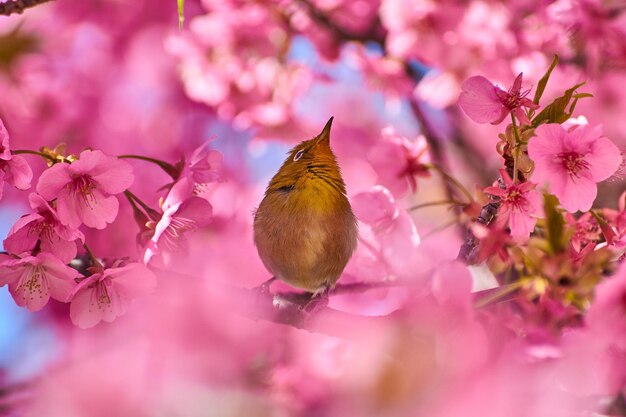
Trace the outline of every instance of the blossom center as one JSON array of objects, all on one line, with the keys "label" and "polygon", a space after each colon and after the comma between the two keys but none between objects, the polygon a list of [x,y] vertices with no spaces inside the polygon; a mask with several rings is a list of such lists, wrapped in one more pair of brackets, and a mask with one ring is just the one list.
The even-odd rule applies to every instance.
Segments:
[{"label": "blossom center", "polygon": [[74,178],[71,187],[72,192],[77,199],[81,199],[88,207],[92,207],[97,201],[92,191],[96,188],[95,182],[88,176],[83,175]]},{"label": "blossom center", "polygon": [[503,203],[518,207],[526,204],[526,199],[523,192],[518,189],[518,187],[513,186],[508,189],[501,199]]},{"label": "blossom center", "polygon": [[410,184],[412,190],[415,192],[417,187],[417,182],[414,176],[428,176],[428,170],[426,167],[419,159],[422,153],[414,157],[407,155],[405,167],[398,173],[398,177],[401,178],[406,176]]},{"label": "blossom center", "polygon": [[[95,302],[99,310],[103,311],[110,308],[111,300],[107,286],[104,281],[100,280],[88,286],[89,289],[93,288],[92,298]],[[93,306],[93,301],[89,304]],[[91,311],[91,308],[88,310]]]},{"label": "blossom center", "polygon": [[496,87],[496,93],[501,103],[509,110],[513,110],[518,108],[522,106],[524,101],[530,90],[524,92],[516,91],[512,88],[507,92],[504,91]]},{"label": "blossom center", "polygon": [[557,155],[557,159],[568,172],[573,176],[577,176],[581,171],[589,169],[589,163],[583,159],[583,155],[576,152],[565,152]]},{"label": "blossom center", "polygon": [[186,232],[196,230],[197,228],[195,221],[182,217],[172,217],[168,226],[163,232],[161,241],[166,249],[173,251],[179,248],[181,239]]},{"label": "blossom center", "polygon": [[30,277],[20,285],[20,289],[25,289],[30,294],[32,299],[34,293],[42,294],[42,280],[44,276],[43,269],[39,266],[34,266],[30,268],[30,273],[26,276]]},{"label": "blossom center", "polygon": [[44,220],[33,222],[28,230],[28,234],[38,237],[40,239],[44,238],[50,240],[55,234],[54,225],[53,227],[52,221],[44,216]]}]

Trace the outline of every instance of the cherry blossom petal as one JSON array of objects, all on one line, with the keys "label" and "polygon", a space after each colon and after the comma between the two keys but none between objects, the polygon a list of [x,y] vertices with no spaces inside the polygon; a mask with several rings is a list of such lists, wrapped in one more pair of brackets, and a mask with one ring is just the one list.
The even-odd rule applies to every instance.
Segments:
[{"label": "cherry blossom petal", "polygon": [[21,260],[6,254],[0,254],[0,286],[3,286],[18,279],[21,275],[21,271],[13,268],[12,267]]},{"label": "cherry blossom petal", "polygon": [[351,204],[357,218],[367,224],[375,228],[386,227],[399,215],[399,211],[391,194],[385,187],[379,186],[374,186],[371,191],[363,192],[356,195],[351,198]]},{"label": "cherry blossom petal", "polygon": [[[79,203],[69,189],[66,187],[59,191],[57,199],[57,211],[60,222],[74,229],[78,228],[82,222],[81,216],[79,214]],[[40,192],[38,184],[38,192]]]},{"label": "cherry blossom petal", "polygon": [[212,211],[213,209],[210,203],[205,199],[197,197],[192,197],[182,204],[176,214],[176,217],[187,219],[193,221],[197,227],[203,227],[209,224],[212,219]]},{"label": "cherry blossom petal", "polygon": [[513,113],[519,122],[524,125],[530,125],[531,123],[525,111],[520,107],[519,107],[514,110],[513,109]]},{"label": "cherry blossom petal", "polygon": [[568,178],[564,183],[564,186],[562,190],[555,191],[555,195],[558,197],[561,204],[566,210],[573,213],[577,211],[588,211],[592,206],[597,194],[597,186],[593,179],[581,177],[574,180]]},{"label": "cherry blossom petal", "polygon": [[5,180],[17,188],[23,190],[30,189],[33,175],[32,170],[25,158],[19,155],[13,155],[12,159],[5,162],[8,166],[8,169],[6,173]]},{"label": "cherry blossom petal", "polygon": [[191,178],[187,177],[183,177],[173,185],[168,194],[162,205],[162,209],[164,212],[175,206],[177,206],[189,198],[193,195],[194,188],[194,184]]},{"label": "cherry blossom petal", "polygon": [[96,150],[93,151],[89,150],[85,150],[79,154],[79,159],[72,163],[70,167],[72,173],[77,174],[83,174],[98,175],[107,170],[109,163],[109,157],[105,155],[102,151]]},{"label": "cherry blossom petal", "polygon": [[[55,227],[55,231],[59,237],[60,237],[64,240],[69,241],[74,241],[79,238],[83,242],[85,239],[84,234],[80,230],[67,226],[63,224],[59,221]],[[57,219],[58,221],[58,216]]]},{"label": "cherry blossom petal", "polygon": [[134,263],[120,268],[113,268],[108,270],[108,274],[114,281],[115,286],[119,288],[121,292],[125,294],[130,298],[135,298],[144,296],[153,292],[156,286],[156,277],[153,272],[143,265],[138,263]]},{"label": "cherry blossom petal", "polygon": [[0,119],[0,160],[9,160],[13,157],[10,151],[9,140],[9,135],[3,123],[2,119]]},{"label": "cherry blossom petal", "polygon": [[[543,180],[553,174],[551,171],[546,172],[546,166],[554,164],[554,156],[563,151],[563,129],[557,124],[544,124],[535,129],[535,133],[537,136],[530,139],[528,145],[528,156],[540,166],[536,164],[533,176],[541,175]],[[536,183],[541,180],[535,179]]]},{"label": "cherry blossom petal", "polygon": [[102,321],[111,322],[115,320],[118,317],[126,313],[130,301],[128,296],[126,294],[119,290],[118,286],[111,283],[112,284],[106,285],[107,293],[110,300],[106,303],[102,303]]},{"label": "cherry blossom petal", "polygon": [[389,190],[393,194],[397,196],[403,196],[408,190],[409,184],[405,177],[400,175],[402,169],[399,164],[404,158],[398,144],[387,142],[381,142],[372,148],[368,155],[368,159],[376,171],[379,177],[378,182]]},{"label": "cherry blossom petal", "polygon": [[39,178],[36,190],[45,200],[52,200],[57,198],[65,186],[71,182],[71,179],[69,171],[69,164],[63,163],[57,163],[44,171]]},{"label": "cherry blossom petal", "polygon": [[79,272],[68,266],[61,260],[51,253],[42,252],[37,256],[45,267],[46,276],[50,282],[49,293],[52,298],[64,302],[73,289],[77,285],[73,279],[81,276]]},{"label": "cherry blossom petal", "polygon": [[509,217],[509,225],[511,232],[511,236],[516,239],[522,238],[524,239],[528,238],[531,232],[532,232],[537,221],[537,219],[528,215],[528,213],[516,210],[511,210]]},{"label": "cherry blossom petal", "polygon": [[4,170],[0,169],[0,199],[2,199],[3,195],[4,184],[6,175]]},{"label": "cherry blossom petal", "polygon": [[75,242],[63,239],[57,234],[41,235],[41,250],[52,254],[67,264],[73,259],[74,259],[77,253],[77,247]]},{"label": "cherry blossom petal", "polygon": [[29,267],[19,267],[20,274],[18,279],[9,284],[9,290],[16,304],[19,306],[25,307],[32,312],[40,310],[48,303],[50,297],[49,288],[46,281],[40,276],[33,274],[33,268]]},{"label": "cherry blossom petal", "polygon": [[110,196],[106,197],[97,189],[92,190],[93,200],[79,200],[79,204],[76,206],[78,210],[78,214],[82,221],[86,226],[98,229],[104,229],[108,223],[110,223],[114,221],[117,215],[119,207],[119,202],[116,196]]},{"label": "cherry blossom petal", "polygon": [[490,123],[502,118],[502,105],[496,93],[495,86],[489,80],[482,76],[473,76],[464,81],[461,87],[462,91],[459,98],[459,104],[465,113],[474,121],[478,123]]},{"label": "cherry blossom petal", "polygon": [[110,308],[110,305],[106,305],[102,306],[98,301],[95,289],[86,289],[86,290],[79,292],[72,298],[70,308],[70,317],[73,323],[81,329],[85,329],[93,327],[101,321],[103,317],[105,308]]},{"label": "cherry blossom petal", "polygon": [[19,254],[23,252],[29,251],[34,248],[39,237],[38,233],[33,233],[31,229],[36,223],[42,221],[43,217],[35,212],[21,217],[12,227],[3,243],[4,249],[9,252],[15,254]]},{"label": "cherry blossom petal", "polygon": [[36,193],[30,193],[28,197],[30,207],[34,210],[38,212],[45,211],[53,211],[53,210],[46,200],[40,195]]},{"label": "cherry blossom petal", "polygon": [[133,184],[134,180],[134,176],[132,166],[125,161],[110,156],[106,163],[106,168],[101,174],[92,174],[91,176],[103,191],[110,194],[117,194],[123,192]]},{"label": "cherry blossom petal", "polygon": [[401,211],[399,215],[389,229],[382,231],[377,236],[382,248],[382,254],[386,262],[397,272],[401,273],[406,272],[411,272],[406,270],[412,263],[415,257],[415,251],[421,242],[415,225],[413,221],[405,211]]},{"label": "cherry blossom petal", "polygon": [[600,182],[612,176],[623,162],[623,158],[617,146],[607,138],[601,136],[593,145],[593,149],[590,154],[586,155],[585,159],[593,168],[591,172],[594,182]]}]

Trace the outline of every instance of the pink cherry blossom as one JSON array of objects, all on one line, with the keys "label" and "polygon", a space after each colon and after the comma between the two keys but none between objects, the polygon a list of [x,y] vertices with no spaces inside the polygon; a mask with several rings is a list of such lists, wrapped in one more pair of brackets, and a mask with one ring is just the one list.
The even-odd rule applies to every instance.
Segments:
[{"label": "pink cherry blossom", "polygon": [[187,244],[185,233],[196,230],[207,225],[212,220],[212,205],[206,200],[199,197],[188,197],[192,182],[184,179],[173,186],[161,207],[163,213],[158,222],[149,222],[148,227],[154,229],[154,233],[144,254],[144,263],[148,263],[154,255],[161,253],[175,253],[186,250]]},{"label": "pink cherry blossom", "polygon": [[0,119],[0,198],[2,198],[3,192],[3,183],[7,182],[19,189],[25,190],[30,188],[33,174],[32,170],[24,158],[18,155],[12,155],[10,150],[9,137],[8,133],[3,123],[2,119]]},{"label": "pink cherry blossom", "polygon": [[618,209],[616,210],[604,208],[603,213],[607,219],[609,223],[604,227],[600,226],[608,244],[623,248],[626,247],[626,191],[620,195],[618,202]]},{"label": "pink cherry blossom", "polygon": [[587,245],[598,241],[600,234],[600,230],[597,223],[593,218],[591,213],[585,213],[577,219],[570,213],[566,213],[564,217],[568,225],[573,229],[573,233],[570,239],[571,247],[578,253]]},{"label": "pink cherry blossom", "polygon": [[522,72],[516,78],[511,88],[507,92],[496,86],[483,76],[474,76],[467,79],[461,86],[462,91],[459,98],[459,104],[465,113],[474,121],[478,123],[485,123],[500,124],[509,113],[513,113],[522,124],[529,125],[530,122],[523,108],[537,109],[539,106],[526,97],[530,90],[521,92],[522,78]]},{"label": "pink cherry blossom", "polygon": [[507,246],[510,245],[512,240],[509,233],[500,225],[488,227],[478,223],[471,224],[471,230],[474,235],[480,242],[475,260],[478,265],[497,254],[501,260],[505,262],[509,260],[509,255],[507,251]]},{"label": "pink cherry blossom", "polygon": [[619,150],[610,140],[602,136],[602,127],[581,126],[569,131],[558,124],[547,124],[539,126],[535,131],[536,135],[528,142],[528,154],[535,163],[533,178],[537,183],[548,183],[551,191],[558,197],[562,206],[569,212],[588,211],[591,207],[597,195],[597,183],[606,179],[615,173],[623,160]]},{"label": "pink cherry blossom", "polygon": [[84,241],[84,235],[79,231],[61,223],[56,212],[43,197],[32,192],[29,197],[30,206],[35,212],[21,217],[13,226],[4,242],[4,247],[8,252],[16,254],[33,250],[38,242],[42,251],[51,253],[67,264],[75,257],[77,250],[75,240],[79,239]]},{"label": "pink cherry blossom", "polygon": [[386,279],[396,278],[400,276],[407,277],[416,274],[415,251],[420,243],[420,238],[415,225],[408,213],[404,210],[399,209],[391,193],[384,187],[377,185],[369,191],[359,193],[351,198],[351,205],[359,222],[360,244],[354,257],[356,259],[365,258],[363,251],[374,257],[373,266],[369,260],[368,271],[362,271],[369,275],[381,271]]},{"label": "pink cherry blossom", "polygon": [[90,276],[81,281],[67,297],[66,301],[71,302],[70,309],[70,316],[73,323],[83,329],[93,327],[101,321],[111,322],[126,312],[131,299],[145,296],[153,292],[156,285],[156,277],[150,270],[140,263],[131,263],[125,266],[105,269]]},{"label": "pink cherry blossom", "polygon": [[186,191],[185,197],[190,197],[193,195],[201,195],[206,192],[210,183],[223,181],[223,156],[219,151],[208,149],[208,144],[205,143],[194,150],[184,166],[181,174],[178,180],[180,182],[188,182],[185,187]]},{"label": "pink cherry blossom", "polygon": [[12,155],[10,151],[9,140],[9,135],[7,131],[1,118],[0,119],[0,160],[4,160],[6,161],[11,159]]},{"label": "pink cherry blossom", "polygon": [[57,163],[42,173],[37,186],[37,192],[47,200],[56,199],[58,216],[62,223],[76,229],[83,223],[87,226],[102,229],[109,223],[113,222],[118,213],[119,203],[114,195],[122,192],[132,184],[134,179],[131,166],[126,162],[98,151],[87,150],[80,153],[79,159],[71,164],[63,163]]},{"label": "pink cherry blossom", "polygon": [[19,155],[14,155],[8,160],[0,160],[0,198],[2,198],[3,192],[3,183],[6,182],[21,190],[26,190],[30,188],[33,174],[32,170],[24,158]]},{"label": "pink cherry blossom", "polygon": [[594,301],[588,312],[587,319],[587,323],[591,331],[607,342],[610,341],[618,346],[626,354],[626,263],[622,263],[612,277],[608,278],[597,286]]},{"label": "pink cherry blossom", "polygon": [[74,278],[81,276],[78,272],[66,265],[54,255],[46,252],[41,252],[35,256],[29,256],[19,259],[3,257],[0,267],[0,286],[8,284],[10,291],[17,305],[26,307],[31,311],[38,311],[46,305],[50,297],[63,302],[75,286]]},{"label": "pink cherry blossom", "polygon": [[420,135],[415,141],[411,141],[396,132],[393,127],[387,127],[382,130],[382,141],[376,145],[372,147],[368,155],[369,160],[378,175],[378,183],[386,187],[396,196],[401,197],[410,189],[415,192],[417,188],[416,176],[426,177],[430,176],[427,165],[430,161],[426,139]]},{"label": "pink cherry blossom", "polygon": [[352,50],[348,51],[350,59],[359,70],[362,71],[366,78],[367,86],[373,90],[382,90],[389,99],[397,98],[409,95],[414,87],[414,82],[410,80],[401,62],[397,60],[375,54],[362,47],[357,47]]},{"label": "pink cherry blossom", "polygon": [[520,239],[527,239],[534,228],[541,209],[541,195],[535,190],[536,184],[529,182],[520,183],[515,185],[505,170],[500,170],[500,173],[506,188],[494,187],[487,187],[484,191],[492,195],[500,197],[500,208],[499,208],[496,222],[499,227],[503,227],[508,223],[513,238]]}]

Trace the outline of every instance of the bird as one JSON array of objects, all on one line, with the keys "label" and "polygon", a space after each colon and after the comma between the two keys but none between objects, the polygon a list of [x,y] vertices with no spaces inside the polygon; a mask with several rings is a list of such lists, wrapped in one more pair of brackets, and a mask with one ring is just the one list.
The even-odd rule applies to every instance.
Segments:
[{"label": "bird", "polygon": [[312,293],[312,297],[329,292],[335,285],[356,248],[358,235],[357,222],[346,193],[346,187],[336,158],[330,146],[330,134],[333,118],[331,116],[320,134],[293,147],[281,167],[269,182],[262,200],[254,214],[254,241],[260,258],[266,268],[273,276],[267,283],[277,278],[293,287]]}]

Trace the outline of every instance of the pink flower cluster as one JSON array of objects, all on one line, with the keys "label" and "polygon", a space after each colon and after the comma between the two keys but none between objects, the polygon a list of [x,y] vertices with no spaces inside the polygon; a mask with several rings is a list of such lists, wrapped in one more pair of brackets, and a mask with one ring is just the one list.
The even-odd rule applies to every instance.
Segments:
[{"label": "pink flower cluster", "polygon": [[[529,237],[540,211],[540,196],[535,190],[536,184],[545,185],[547,190],[558,198],[562,206],[569,212],[586,211],[590,210],[597,195],[597,183],[607,179],[613,175],[623,163],[623,158],[617,146],[603,135],[601,126],[593,128],[584,121],[567,123],[566,126],[556,123],[545,123],[537,127],[527,146],[528,157],[535,163],[532,175],[533,182],[528,181],[521,184],[515,184],[505,170],[501,170],[501,177],[504,183],[502,187],[486,187],[485,192],[500,198],[500,206],[498,224],[502,227],[508,222],[512,237]],[[458,104],[470,118],[479,123],[500,123],[509,113],[513,114],[521,123],[521,127],[514,126],[515,134],[525,126],[530,126],[531,122],[522,107],[534,110],[540,107],[525,97],[530,92],[521,93],[522,74],[519,74],[508,93],[503,91],[481,76],[474,76],[464,82]],[[513,159],[519,158],[518,154],[512,154]]]},{"label": "pink flower cluster", "polygon": [[[62,157],[42,173],[37,184],[37,193],[30,194],[29,199],[33,213],[22,216],[13,226],[3,244],[9,255],[3,255],[0,261],[0,285],[7,285],[17,304],[33,311],[42,309],[50,298],[71,304],[69,313],[73,323],[82,328],[92,327],[102,320],[111,321],[125,312],[131,299],[150,294],[156,285],[154,274],[143,264],[116,261],[106,268],[89,250],[85,244],[85,235],[79,228],[83,226],[102,230],[115,220],[119,211],[118,194],[125,192],[134,182],[133,168],[128,162],[96,150],[85,150],[77,157]],[[212,206],[206,199],[199,196],[207,192],[209,183],[221,180],[222,156],[202,145],[191,155],[190,160],[179,165],[176,182],[171,186],[167,196],[161,205],[162,214],[150,209],[146,214],[151,220],[139,226],[145,228],[142,234],[150,239],[144,260],[146,265],[154,255],[178,254],[186,246],[185,233],[206,225],[211,220]],[[67,265],[77,256],[77,242],[85,246],[90,259],[85,276]],[[7,133],[2,130],[5,145],[8,153]]]},{"label": "pink flower cluster", "polygon": [[378,175],[378,183],[384,186],[396,196],[403,197],[409,190],[414,193],[417,191],[417,177],[430,177],[428,165],[430,161],[426,139],[421,135],[412,141],[397,133],[390,125],[382,130],[382,140],[369,151],[368,158],[372,166]]}]

